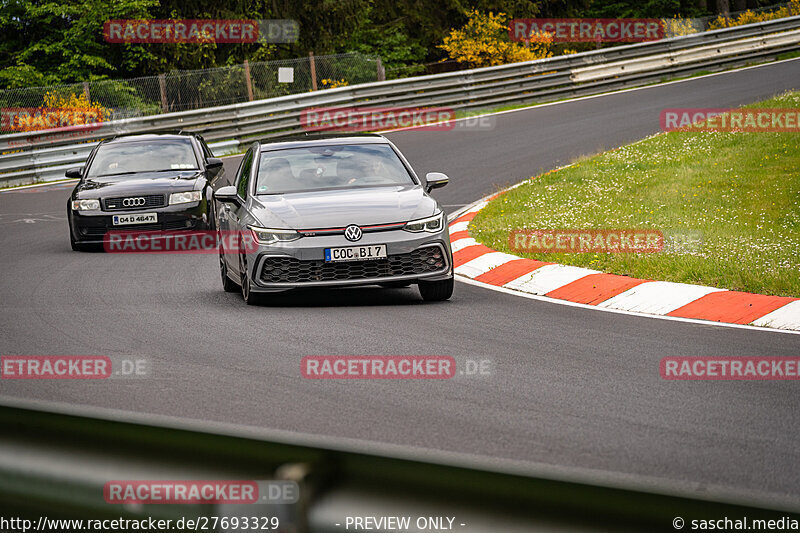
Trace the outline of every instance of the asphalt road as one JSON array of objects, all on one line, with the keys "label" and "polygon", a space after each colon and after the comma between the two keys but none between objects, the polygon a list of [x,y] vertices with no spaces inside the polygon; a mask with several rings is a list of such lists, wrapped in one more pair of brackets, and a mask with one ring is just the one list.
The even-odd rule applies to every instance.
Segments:
[{"label": "asphalt road", "polygon": [[[671,355],[799,355],[800,336],[686,323],[609,313],[526,299],[459,283],[451,302],[423,305],[415,288],[386,290],[368,288],[320,291],[277,297],[261,308],[247,307],[238,295],[221,291],[216,256],[118,255],[71,252],[64,210],[71,184],[0,194],[0,267],[2,271],[0,353],[20,355],[92,354],[148,359],[150,376],[136,380],[70,381],[0,381],[0,395],[228,423],[419,448],[419,457],[428,449],[661,480],[702,492],[731,491],[800,503],[800,395],[795,382],[670,382],[659,379],[659,359]],[[726,107],[754,101],[800,85],[799,60],[738,72],[500,115],[491,131],[405,131],[389,135],[420,172],[444,171],[452,182],[435,195],[452,210],[498,188],[583,155],[625,144],[657,131],[659,111],[665,107]],[[437,354],[493,361],[493,375],[440,381],[310,381],[300,375],[300,358],[324,354]],[[227,159],[228,172],[232,175],[237,159]]]}]

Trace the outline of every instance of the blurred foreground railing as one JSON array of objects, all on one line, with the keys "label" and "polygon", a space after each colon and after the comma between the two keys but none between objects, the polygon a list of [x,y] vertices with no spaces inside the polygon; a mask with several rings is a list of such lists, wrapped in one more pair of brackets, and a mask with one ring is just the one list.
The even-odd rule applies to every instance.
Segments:
[{"label": "blurred foreground railing", "polygon": [[[189,422],[153,416],[106,412],[88,417],[77,414],[76,408],[48,407],[4,399],[0,414],[0,517],[26,517],[36,522],[39,517],[87,519],[262,516],[279,517],[282,531],[298,533],[344,531],[346,516],[454,516],[455,530],[467,533],[556,530],[565,531],[673,531],[673,520],[680,516],[688,526],[692,519],[742,518],[757,519],[797,518],[800,505],[796,499],[727,494],[710,486],[680,485],[597,472],[584,472],[478,457],[351,441],[343,441],[203,422]],[[300,485],[297,503],[277,505],[121,505],[105,503],[102,489],[108,480],[290,480]],[[140,422],[118,420],[137,416]]]}]

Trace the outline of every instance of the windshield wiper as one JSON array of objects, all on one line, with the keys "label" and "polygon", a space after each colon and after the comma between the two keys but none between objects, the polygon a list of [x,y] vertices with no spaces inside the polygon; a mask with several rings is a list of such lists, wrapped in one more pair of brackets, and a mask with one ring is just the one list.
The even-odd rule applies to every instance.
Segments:
[{"label": "windshield wiper", "polygon": [[143,173],[164,172],[175,172],[188,171],[199,170],[197,169],[164,169],[160,170],[155,170],[133,171],[119,172],[115,173],[99,175],[95,177],[102,177],[115,176],[137,174]]},{"label": "windshield wiper", "polygon": [[122,172],[109,174],[105,174],[96,176],[97,177],[104,177],[122,175],[126,175],[140,173],[137,171],[129,171],[127,172]]}]

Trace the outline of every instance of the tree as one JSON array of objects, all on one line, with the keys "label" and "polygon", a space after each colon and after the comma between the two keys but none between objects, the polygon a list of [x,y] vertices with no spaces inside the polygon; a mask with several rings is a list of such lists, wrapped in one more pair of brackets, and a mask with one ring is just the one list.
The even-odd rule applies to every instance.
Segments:
[{"label": "tree", "polygon": [[45,0],[4,0],[0,18],[0,32],[4,35],[0,48],[0,84],[6,87],[44,85],[106,78],[111,73],[121,71],[125,73],[155,58],[141,45],[112,45],[103,41],[102,32],[104,21],[116,18],[150,18],[150,9],[159,4],[157,0],[118,0],[113,3],[107,3],[100,0],[64,0],[57,2]]},{"label": "tree", "polygon": [[706,5],[701,0],[596,0],[580,15],[587,17],[612,18],[671,18],[679,14],[685,17],[698,17],[706,14]]},{"label": "tree", "polygon": [[490,12],[487,15],[474,10],[469,15],[468,21],[462,28],[452,30],[439,47],[447,52],[450,58],[473,67],[490,66],[539,59],[552,56],[550,49],[552,42],[552,36],[546,33],[532,34],[528,45],[510,41],[508,34],[507,14],[503,13],[494,14]]}]

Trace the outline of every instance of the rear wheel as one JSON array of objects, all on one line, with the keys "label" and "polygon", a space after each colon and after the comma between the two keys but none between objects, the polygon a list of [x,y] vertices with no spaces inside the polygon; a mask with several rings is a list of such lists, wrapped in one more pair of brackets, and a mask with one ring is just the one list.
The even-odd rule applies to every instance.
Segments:
[{"label": "rear wheel", "polygon": [[425,301],[441,301],[449,299],[452,295],[454,287],[454,278],[442,281],[436,281],[432,282],[422,281],[418,283],[419,290],[422,297]]}]

